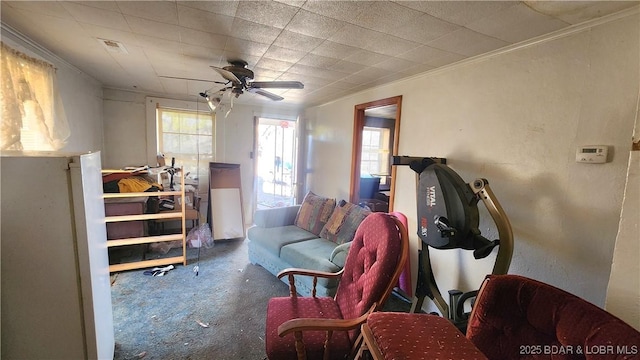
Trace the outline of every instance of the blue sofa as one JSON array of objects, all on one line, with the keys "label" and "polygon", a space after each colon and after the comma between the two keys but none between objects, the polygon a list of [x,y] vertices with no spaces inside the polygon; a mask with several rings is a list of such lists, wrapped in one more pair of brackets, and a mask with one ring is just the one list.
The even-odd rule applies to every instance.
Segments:
[{"label": "blue sofa", "polygon": [[[260,210],[256,211],[254,218],[254,225],[248,229],[247,234],[249,260],[254,264],[259,265],[275,275],[287,268],[299,268],[331,272],[337,272],[343,267],[355,230],[359,224],[369,212],[355,205],[342,201],[332,212],[331,216],[321,232],[317,234],[296,225],[296,220],[301,209],[301,205]],[[337,280],[318,279],[316,290],[317,296],[334,296],[337,286]],[[313,283],[312,277],[304,276],[296,276],[295,283],[299,295],[307,296],[311,294]],[[343,237],[345,232],[349,238],[338,241],[327,232],[329,226],[333,223],[335,229],[342,229]],[[288,285],[288,278],[280,279]]]}]

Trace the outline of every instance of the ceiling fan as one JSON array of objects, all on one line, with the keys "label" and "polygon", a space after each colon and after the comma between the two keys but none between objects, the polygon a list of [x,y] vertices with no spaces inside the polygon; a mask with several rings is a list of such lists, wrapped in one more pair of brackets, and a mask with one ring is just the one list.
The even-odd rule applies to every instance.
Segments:
[{"label": "ceiling fan", "polygon": [[231,107],[227,112],[227,116],[233,105],[233,97],[237,98],[246,91],[267,97],[272,100],[277,101],[283,100],[284,98],[276,94],[270,92],[262,89],[268,88],[289,89],[304,89],[304,84],[298,81],[251,81],[254,77],[253,71],[247,68],[248,63],[243,60],[228,60],[230,65],[223,67],[209,66],[228,81],[224,82],[213,81],[216,83],[226,85],[225,87],[212,94],[209,90],[200,93],[199,95],[205,98],[212,111],[216,111],[219,107],[223,98],[227,93],[231,100]]},{"label": "ceiling fan", "polygon": [[222,84],[229,85],[225,90],[230,90],[237,97],[245,91],[255,93],[269,98],[275,101],[283,100],[285,98],[262,89],[268,88],[289,89],[304,89],[304,84],[298,81],[251,81],[254,77],[253,71],[247,68],[248,63],[243,60],[229,60],[230,65],[223,67],[209,66],[214,70],[220,74],[227,82]]}]

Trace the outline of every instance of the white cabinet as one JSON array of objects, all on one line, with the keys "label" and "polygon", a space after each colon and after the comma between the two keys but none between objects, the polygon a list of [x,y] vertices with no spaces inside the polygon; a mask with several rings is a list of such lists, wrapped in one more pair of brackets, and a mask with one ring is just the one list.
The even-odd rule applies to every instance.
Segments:
[{"label": "white cabinet", "polygon": [[112,359],[114,354],[114,337],[104,207],[102,195],[100,152],[76,156],[46,156],[28,157],[3,153],[1,160],[1,284],[2,357],[9,359]]}]

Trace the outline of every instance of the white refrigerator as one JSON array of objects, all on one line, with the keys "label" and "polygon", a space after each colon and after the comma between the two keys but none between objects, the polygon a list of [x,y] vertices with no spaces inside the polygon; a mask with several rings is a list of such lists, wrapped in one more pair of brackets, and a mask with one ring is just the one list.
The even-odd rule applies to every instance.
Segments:
[{"label": "white refrigerator", "polygon": [[34,154],[30,156],[3,153],[0,159],[1,218],[1,358],[14,359],[114,359],[114,336],[104,206],[102,191],[100,152],[69,156]]}]

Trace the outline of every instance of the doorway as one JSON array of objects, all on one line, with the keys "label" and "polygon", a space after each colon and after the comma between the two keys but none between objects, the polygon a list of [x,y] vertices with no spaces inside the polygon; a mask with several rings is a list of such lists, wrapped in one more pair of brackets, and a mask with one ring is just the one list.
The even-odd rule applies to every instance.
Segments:
[{"label": "doorway", "polygon": [[395,179],[396,167],[391,166],[391,157],[397,155],[398,149],[402,95],[361,104],[355,106],[351,177],[350,190],[350,202],[368,207],[373,211],[381,211],[386,212],[393,211],[395,188]]},{"label": "doorway", "polygon": [[254,194],[256,209],[262,209],[288,206],[296,204],[295,180],[296,176],[296,122],[290,120],[257,117],[255,124],[256,138],[255,149],[255,179]]}]

